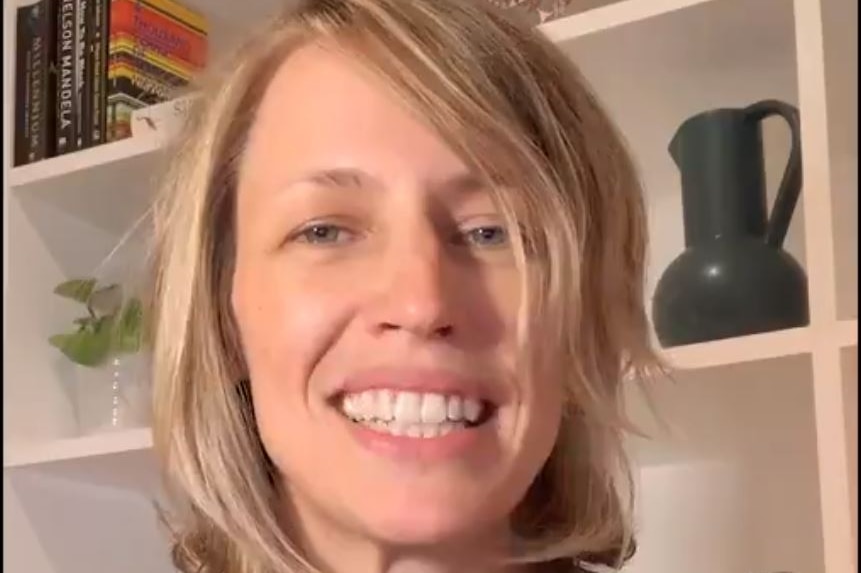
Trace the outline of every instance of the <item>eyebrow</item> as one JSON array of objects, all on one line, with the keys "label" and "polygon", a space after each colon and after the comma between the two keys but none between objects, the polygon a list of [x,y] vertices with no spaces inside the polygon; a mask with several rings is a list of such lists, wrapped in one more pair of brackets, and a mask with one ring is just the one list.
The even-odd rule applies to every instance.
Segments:
[{"label": "eyebrow", "polygon": [[311,171],[289,180],[283,188],[288,189],[299,184],[313,184],[327,187],[342,188],[360,188],[373,186],[373,184],[379,183],[375,178],[362,170],[349,168],[330,168]]},{"label": "eyebrow", "polygon": [[[361,169],[353,168],[327,168],[307,172],[289,180],[283,188],[287,189],[300,184],[309,184],[338,189],[358,189],[381,188],[385,185],[377,178]],[[439,190],[452,195],[467,195],[487,188],[489,184],[484,178],[473,172],[463,172],[433,184],[431,190],[435,192]]]}]

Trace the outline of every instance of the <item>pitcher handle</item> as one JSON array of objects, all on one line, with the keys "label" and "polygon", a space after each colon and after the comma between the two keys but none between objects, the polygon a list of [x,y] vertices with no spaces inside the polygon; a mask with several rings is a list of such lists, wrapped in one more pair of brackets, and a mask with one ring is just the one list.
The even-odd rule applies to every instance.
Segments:
[{"label": "pitcher handle", "polygon": [[802,172],[799,111],[793,106],[777,100],[764,100],[751,105],[745,109],[746,116],[756,122],[760,122],[770,116],[779,115],[788,123],[791,131],[791,147],[787,165],[780,183],[768,223],[765,236],[765,243],[774,248],[782,247],[802,186]]}]

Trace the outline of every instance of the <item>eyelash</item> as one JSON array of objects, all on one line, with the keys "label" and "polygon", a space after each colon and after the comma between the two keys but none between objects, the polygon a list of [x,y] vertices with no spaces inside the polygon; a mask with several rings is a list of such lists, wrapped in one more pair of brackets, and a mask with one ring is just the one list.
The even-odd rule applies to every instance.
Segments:
[{"label": "eyelash", "polygon": [[[325,245],[338,244],[337,237],[342,233],[351,233],[346,227],[332,223],[313,223],[301,229],[294,235],[293,240],[297,242],[303,242],[314,245]],[[323,230],[333,230],[337,233],[334,241],[323,240],[319,241],[312,240],[315,233]]]},{"label": "eyelash", "polygon": [[[300,242],[312,245],[320,245],[324,246],[340,244],[354,240],[356,234],[344,226],[333,223],[317,222],[308,225],[300,229],[290,238],[290,242]],[[488,232],[496,233],[496,235],[501,235],[501,239],[492,242],[488,245],[479,244],[474,246],[492,248],[499,248],[508,244],[509,237],[506,229],[500,225],[483,225],[459,231],[452,240],[457,246],[470,246],[475,244],[475,238],[479,238]],[[318,237],[321,231],[334,231],[336,236],[331,240]],[[342,234],[353,235],[344,241],[337,240]]]},{"label": "eyelash", "polygon": [[469,242],[468,237],[476,237],[488,231],[495,232],[502,237],[500,242],[495,242],[489,245],[484,245],[490,248],[498,248],[508,244],[508,234],[506,229],[500,225],[483,225],[460,232],[456,240],[457,240],[458,244],[466,244]]}]

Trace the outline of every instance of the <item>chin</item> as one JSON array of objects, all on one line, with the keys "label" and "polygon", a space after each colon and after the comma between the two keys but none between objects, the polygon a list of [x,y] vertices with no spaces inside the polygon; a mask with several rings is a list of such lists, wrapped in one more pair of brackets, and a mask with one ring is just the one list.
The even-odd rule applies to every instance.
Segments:
[{"label": "chin", "polygon": [[370,536],[388,544],[403,546],[436,546],[473,536],[491,526],[486,518],[466,512],[459,508],[412,504],[409,508],[394,508],[390,511],[382,512],[374,516],[365,516],[365,526]]},{"label": "chin", "polygon": [[377,495],[367,500],[355,513],[368,536],[389,544],[407,546],[438,545],[481,536],[506,524],[516,499],[504,500],[488,491],[487,482],[466,483],[462,480],[446,481],[434,485],[410,483],[408,479],[389,488],[380,488]]}]

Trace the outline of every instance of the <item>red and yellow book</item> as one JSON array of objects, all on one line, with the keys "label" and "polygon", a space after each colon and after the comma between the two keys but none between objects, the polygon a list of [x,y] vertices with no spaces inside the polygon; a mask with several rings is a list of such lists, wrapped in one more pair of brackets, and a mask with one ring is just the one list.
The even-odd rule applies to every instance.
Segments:
[{"label": "red and yellow book", "polygon": [[107,130],[109,142],[129,136],[131,111],[171,99],[207,64],[207,23],[204,17],[173,0],[111,0],[108,67]]}]

